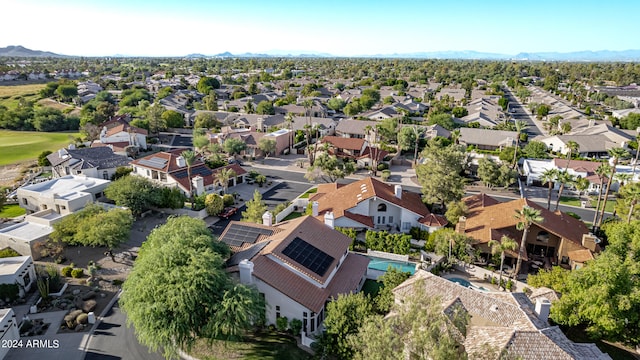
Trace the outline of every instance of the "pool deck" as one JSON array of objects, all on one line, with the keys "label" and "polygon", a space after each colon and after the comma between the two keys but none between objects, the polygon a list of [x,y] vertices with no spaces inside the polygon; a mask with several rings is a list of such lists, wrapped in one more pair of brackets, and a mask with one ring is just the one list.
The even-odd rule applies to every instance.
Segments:
[{"label": "pool deck", "polygon": [[[452,270],[447,273],[440,276],[447,279],[452,278],[460,278],[468,281],[474,286],[480,288],[484,288],[491,292],[504,292],[499,289],[497,285],[492,284],[488,281],[484,279],[480,279],[465,272],[460,271],[456,270]],[[507,277],[503,277],[503,279],[507,279]]]}]

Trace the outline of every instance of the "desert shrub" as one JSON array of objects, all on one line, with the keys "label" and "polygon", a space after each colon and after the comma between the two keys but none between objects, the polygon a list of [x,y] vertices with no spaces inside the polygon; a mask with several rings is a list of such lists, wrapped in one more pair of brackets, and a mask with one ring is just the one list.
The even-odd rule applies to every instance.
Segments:
[{"label": "desert shrub", "polygon": [[223,202],[225,207],[227,207],[233,205],[235,201],[233,195],[229,194],[225,194],[224,196],[223,194]]},{"label": "desert shrub", "polygon": [[505,290],[511,291],[513,287],[513,281],[510,279],[509,279],[506,284],[505,288],[507,289]]},{"label": "desert shrub", "polygon": [[287,330],[288,326],[288,318],[286,317],[280,317],[276,319],[276,327],[278,331],[283,332]]},{"label": "desert shrub", "polygon": [[0,284],[0,299],[4,301],[8,299],[10,302],[13,301],[18,298],[19,294],[19,287],[18,285],[14,283],[15,284]]},{"label": "desert shrub", "polygon": [[382,172],[381,179],[386,182],[390,177],[391,176],[391,172],[388,170],[383,170]]},{"label": "desert shrub", "polygon": [[386,163],[379,163],[377,166],[377,170],[380,171],[386,170],[389,169],[389,165]]},{"label": "desert shrub", "polygon": [[76,325],[76,320],[79,315],[83,314],[83,310],[76,310],[72,311],[64,317],[65,324],[66,324],[68,328],[73,329]]},{"label": "desert shrub", "polygon": [[14,250],[10,248],[5,248],[7,249],[0,250],[0,258],[5,258],[12,257],[21,256],[19,253]]},{"label": "desert shrub", "polygon": [[61,274],[66,277],[71,277],[73,268],[69,266],[68,266],[61,268]]},{"label": "desert shrub", "polygon": [[84,270],[80,268],[77,268],[72,270],[71,275],[74,278],[80,278],[84,276]]}]

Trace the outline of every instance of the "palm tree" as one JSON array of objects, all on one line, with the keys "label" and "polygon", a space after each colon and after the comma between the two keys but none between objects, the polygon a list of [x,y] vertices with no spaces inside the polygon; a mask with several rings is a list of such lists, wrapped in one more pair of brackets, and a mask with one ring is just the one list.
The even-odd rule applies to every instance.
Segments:
[{"label": "palm tree", "polygon": [[545,220],[541,215],[541,211],[525,205],[522,209],[516,211],[515,218],[519,220],[516,226],[517,229],[523,232],[519,249],[517,262],[516,267],[514,272],[516,279],[521,267],[522,259],[525,249],[527,236],[531,225],[536,222],[542,222]]},{"label": "palm tree", "polygon": [[195,162],[195,158],[196,156],[194,151],[190,150],[186,150],[181,153],[181,155],[184,159],[187,166],[187,170],[189,187],[189,195],[190,201],[192,205],[192,209],[196,208],[195,207],[193,191],[193,188],[191,178],[191,168],[194,162]]},{"label": "palm tree", "polygon": [[307,146],[310,165],[311,167],[313,164],[313,155],[310,148],[311,144],[311,133],[312,129],[311,118],[311,110],[313,106],[313,99],[306,99],[301,102],[305,110],[305,114],[307,117],[307,123],[304,127],[306,134]]},{"label": "palm tree", "polygon": [[[414,156],[414,167],[417,163],[418,151],[420,139],[420,136],[423,134],[424,130],[423,128],[419,128],[418,126],[414,126],[413,128],[415,135]],[[454,137],[454,133],[458,132],[457,133],[458,137],[459,135],[459,130],[455,129],[451,134],[452,138],[453,141]],[[457,143],[457,137],[454,141],[454,143]]]},{"label": "palm tree", "polygon": [[500,288],[502,285],[502,271],[504,263],[505,257],[505,251],[514,251],[518,245],[516,241],[512,239],[505,235],[503,235],[499,241],[491,239],[488,244],[490,248],[493,255],[500,253],[501,257],[499,277],[499,281],[498,283]]},{"label": "palm tree", "polygon": [[244,106],[244,109],[247,114],[252,114],[254,111],[253,103],[251,99],[248,99]]},{"label": "palm tree", "polygon": [[526,122],[522,120],[518,120],[513,124],[515,125],[516,137],[516,141],[514,153],[513,166],[514,170],[517,166],[517,156],[519,148],[520,136],[526,129],[528,126],[527,122]]},{"label": "palm tree", "polygon": [[223,187],[223,191],[226,195],[228,187],[228,184],[231,179],[236,177],[236,173],[233,169],[229,168],[224,168],[222,169],[221,169],[215,174],[215,178],[218,183]]},{"label": "palm tree", "polygon": [[632,177],[632,175],[627,173],[616,173],[615,175],[615,179],[619,182],[620,186],[621,187],[622,187],[630,181]]},{"label": "palm tree", "polygon": [[589,180],[587,178],[579,177],[578,177],[574,183],[575,188],[578,192],[578,196],[582,199],[582,194],[587,190],[590,184]]},{"label": "palm tree", "polygon": [[459,143],[459,139],[461,135],[460,130],[461,129],[454,129],[450,134],[451,139],[453,144],[457,144]]},{"label": "palm tree", "polygon": [[569,166],[573,153],[578,151],[580,147],[578,143],[574,141],[568,141],[566,145],[567,149],[568,149],[567,158],[567,163],[565,169],[565,171],[567,171],[569,167]]},{"label": "palm tree", "polygon": [[550,210],[550,205],[553,186],[556,179],[557,178],[558,170],[554,168],[551,168],[546,170],[541,174],[541,178],[540,179],[544,185],[544,183],[548,184],[548,192],[547,205],[547,209]]},{"label": "palm tree", "polygon": [[575,183],[575,176],[574,176],[570,174],[566,171],[560,171],[557,175],[556,181],[557,180],[560,184],[557,200],[556,202],[554,211],[558,211],[559,204],[565,185],[571,185]]},{"label": "palm tree", "polygon": [[604,179],[609,176],[610,176],[611,168],[607,163],[603,163],[596,169],[595,173],[598,175],[599,181],[599,190],[597,202],[594,214],[593,225],[595,227],[597,223],[598,216],[600,204],[601,201],[604,182]]},{"label": "palm tree", "polygon": [[285,122],[287,125],[287,129],[291,130],[290,131],[289,138],[289,150],[291,154],[293,150],[294,133],[293,130],[294,117],[293,113],[288,113],[285,117]]},{"label": "palm tree", "polygon": [[637,204],[640,199],[640,183],[631,183],[621,188],[619,192],[621,197],[629,200],[629,204],[630,208],[627,217],[627,223],[630,223]]},{"label": "palm tree", "polygon": [[616,167],[620,158],[625,158],[629,156],[629,154],[626,149],[620,148],[614,148],[607,151],[612,158],[611,175],[608,180],[604,199],[603,204],[600,215],[600,219],[598,221],[598,228],[602,223],[604,214],[609,193],[610,193],[610,188],[616,171]]}]

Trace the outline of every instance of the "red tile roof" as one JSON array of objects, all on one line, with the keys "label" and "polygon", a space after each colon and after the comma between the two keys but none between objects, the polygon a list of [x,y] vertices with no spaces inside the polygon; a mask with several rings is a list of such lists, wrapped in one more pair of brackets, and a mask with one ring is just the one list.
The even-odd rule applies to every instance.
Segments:
[{"label": "red tile roof", "polygon": [[[300,304],[315,312],[320,312],[327,300],[340,294],[356,291],[359,284],[365,274],[369,261],[367,257],[357,254],[349,253],[340,265],[340,260],[347,252],[352,239],[337,231],[329,228],[322,222],[310,216],[300,218],[278,224],[273,227],[277,232],[263,240],[271,240],[262,250],[251,259],[254,265],[253,272],[254,276]],[[326,273],[321,277],[285,255],[281,252],[297,237],[298,237],[334,258]],[[265,226],[243,222],[243,225],[262,228]],[[237,265],[226,270],[232,272],[238,271]],[[331,279],[332,270],[339,266],[337,271]],[[304,277],[314,279],[315,283]]]},{"label": "red tile roof", "polygon": [[129,132],[136,133],[144,135],[148,134],[147,130],[128,125],[129,124],[121,124],[116,126],[115,126],[108,129],[106,135],[109,136],[122,132]]},{"label": "red tile roof", "polygon": [[333,146],[339,149],[356,150],[362,150],[366,140],[359,138],[350,138],[334,136],[325,136],[322,140],[323,143],[328,143]]},{"label": "red tile roof", "polygon": [[333,211],[335,219],[345,216],[369,226],[369,224],[364,222],[363,215],[355,216],[348,210],[353,208],[361,202],[371,198],[376,197],[427,218],[431,214],[426,206],[422,201],[419,194],[407,191],[402,191],[402,199],[395,196],[395,192],[394,185],[387,184],[370,176],[361,180],[346,185],[340,186],[331,185],[323,186],[323,184],[318,187],[318,192],[310,200],[319,202],[318,213],[321,217],[326,211]]}]

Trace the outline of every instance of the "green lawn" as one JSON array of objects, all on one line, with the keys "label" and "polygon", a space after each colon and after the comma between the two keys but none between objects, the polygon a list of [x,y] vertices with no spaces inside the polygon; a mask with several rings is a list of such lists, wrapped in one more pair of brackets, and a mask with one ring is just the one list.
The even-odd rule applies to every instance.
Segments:
[{"label": "green lawn", "polygon": [[300,198],[309,198],[310,194],[313,194],[317,192],[317,187],[315,187],[310,189],[301,195]]},{"label": "green lawn", "polygon": [[26,210],[20,207],[20,206],[16,204],[12,204],[10,205],[5,205],[0,212],[0,218],[10,218],[20,216],[25,214]]},{"label": "green lawn", "polygon": [[[583,200],[576,198],[572,197],[562,196],[560,199],[560,204],[564,205],[568,205],[572,206],[581,207],[581,201]],[[607,212],[613,213],[615,205],[615,200],[608,200],[605,209],[606,213]],[[597,203],[597,199],[590,201],[591,204],[594,209]],[[554,207],[554,203],[552,200],[552,210]]]},{"label": "green lawn", "polygon": [[39,97],[39,91],[47,85],[44,84],[26,84],[28,85],[5,86],[0,86],[0,105],[5,106],[10,109],[15,109],[18,104],[20,99],[23,98],[28,101],[36,101]]},{"label": "green lawn", "polygon": [[297,212],[292,212],[281,221],[286,221],[290,220],[303,216],[303,213]]},{"label": "green lawn", "polygon": [[205,339],[198,340],[196,344],[189,354],[201,360],[228,360],[237,359],[260,360],[296,360],[311,359],[313,356],[298,348],[294,339],[288,336],[275,333],[258,333],[239,341],[230,341],[214,340],[210,346]]},{"label": "green lawn", "polygon": [[71,141],[69,136],[76,137],[80,134],[72,132],[57,133],[35,132],[0,130],[0,166],[36,159],[40,153],[46,150],[55,151],[68,145]]}]

